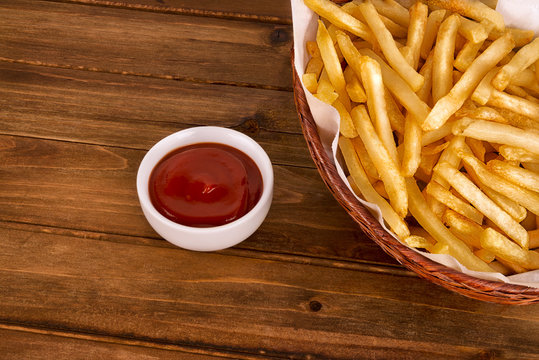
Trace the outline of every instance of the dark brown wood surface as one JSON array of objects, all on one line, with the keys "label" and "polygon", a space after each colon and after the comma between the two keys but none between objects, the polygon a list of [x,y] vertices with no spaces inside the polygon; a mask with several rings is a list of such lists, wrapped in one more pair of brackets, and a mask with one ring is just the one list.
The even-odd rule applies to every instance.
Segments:
[{"label": "dark brown wood surface", "polygon": [[[303,139],[291,92],[290,54],[292,30],[289,1],[95,0],[34,1],[18,0],[0,2],[0,359],[203,359],[230,358],[253,359],[278,358],[311,359],[539,359],[539,306],[505,306],[472,300],[427,282],[401,267],[365,236],[332,197],[318,175]],[[137,166],[147,150],[159,139],[182,128],[210,124],[238,129],[252,137],[265,148],[273,162],[275,174],[275,198],[267,220],[253,236],[233,248],[213,253],[183,251],[160,238],[145,221],[136,198],[135,181]]]}]

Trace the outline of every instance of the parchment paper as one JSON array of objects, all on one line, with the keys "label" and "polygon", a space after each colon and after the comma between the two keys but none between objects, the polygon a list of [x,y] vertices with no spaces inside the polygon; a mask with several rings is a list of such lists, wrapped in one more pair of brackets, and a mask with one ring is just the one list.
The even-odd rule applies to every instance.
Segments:
[{"label": "parchment paper", "polygon": [[[337,111],[332,107],[315,98],[312,94],[303,87],[308,102],[319,131],[322,142],[326,150],[334,160],[339,174],[345,183],[350,187],[343,170],[336,157],[340,118]],[[295,63],[295,68],[300,78],[304,74],[304,70],[309,58],[305,48],[306,41],[315,41],[318,15],[312,12],[308,7],[304,5],[303,0],[291,0],[293,20]],[[420,252],[425,256],[440,263],[475,277],[490,280],[497,280],[509,283],[539,288],[539,270],[532,271],[507,277],[499,273],[478,272],[469,270],[461,265],[453,256]],[[499,0],[498,6],[507,24],[514,24],[522,29],[522,24],[532,24],[538,27],[537,19],[539,15],[539,2],[532,0]],[[379,208],[375,205],[358,198],[360,202],[370,209],[385,229],[392,234],[384,222]],[[505,13],[503,9],[515,7],[518,3],[521,8],[527,8],[528,4],[532,4],[536,12],[529,11],[516,12],[514,8],[510,13]],[[517,14],[518,21],[512,21],[513,14]]]}]

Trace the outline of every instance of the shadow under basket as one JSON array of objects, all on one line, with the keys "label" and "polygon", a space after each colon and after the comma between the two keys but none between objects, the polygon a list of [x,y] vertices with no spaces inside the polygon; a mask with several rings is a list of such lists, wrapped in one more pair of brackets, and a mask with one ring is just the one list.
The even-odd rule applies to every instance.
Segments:
[{"label": "shadow under basket", "polygon": [[335,198],[358,224],[364,233],[383,249],[387,253],[407,268],[413,271],[423,278],[463,295],[479,300],[505,304],[526,304],[539,303],[539,289],[476,278],[433,261],[404,245],[390,235],[380,224],[377,220],[358,200],[339,176],[332,158],[328,156],[323,147],[317,128],[308,104],[298,75],[294,66],[294,57],[292,53],[293,85],[295,103],[305,139],[312,157],[323,180]]}]

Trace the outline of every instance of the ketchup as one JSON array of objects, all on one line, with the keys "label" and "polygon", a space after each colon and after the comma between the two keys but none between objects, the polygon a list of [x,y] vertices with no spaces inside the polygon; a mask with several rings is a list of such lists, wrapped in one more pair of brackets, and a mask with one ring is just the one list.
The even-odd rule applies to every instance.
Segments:
[{"label": "ketchup", "polygon": [[243,216],[256,205],[261,196],[263,183],[260,171],[252,159],[241,151],[226,145],[214,143],[200,143],[179,148],[166,155],[153,169],[149,181],[149,192],[151,201],[155,208],[165,217],[179,224],[194,227],[209,227],[223,225],[233,221]]}]

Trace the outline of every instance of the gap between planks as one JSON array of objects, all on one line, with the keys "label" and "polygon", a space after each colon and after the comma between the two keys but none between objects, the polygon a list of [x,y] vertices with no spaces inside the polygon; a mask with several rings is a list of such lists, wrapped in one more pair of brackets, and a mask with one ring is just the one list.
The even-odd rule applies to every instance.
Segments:
[{"label": "gap between planks", "polygon": [[199,9],[180,7],[168,7],[137,4],[130,4],[116,1],[98,0],[44,0],[51,2],[67,3],[92,6],[108,7],[115,8],[133,10],[152,12],[172,14],[214,18],[223,19],[259,22],[275,24],[289,25],[293,24],[291,18],[285,18],[276,16],[264,15],[258,15],[235,12],[220,11]]},{"label": "gap between planks", "polygon": [[[68,331],[65,330],[37,327],[26,324],[22,325],[18,324],[5,323],[0,321],[0,329],[42,335],[55,336],[64,338],[105,343],[128,346],[140,347],[172,351],[197,355],[203,355],[228,359],[256,360],[269,358],[264,351],[260,351],[260,355],[241,352],[226,351],[201,347],[182,345],[131,338],[93,333]],[[272,358],[279,359],[285,358],[272,356]]]},{"label": "gap between planks", "polygon": [[80,66],[65,64],[50,63],[32,60],[18,59],[13,59],[0,56],[0,62],[38,66],[53,68],[93,72],[131,76],[135,76],[159,79],[180,81],[201,84],[213,85],[232,86],[268,90],[290,92],[294,90],[290,87],[284,87],[251,83],[211,80],[206,80],[198,78],[167,75],[163,75],[147,73],[142,73],[113,69],[102,69],[94,67]]},{"label": "gap between planks", "polygon": [[[299,264],[340,269],[405,277],[419,277],[414,272],[410,271],[399,265],[395,265],[361,260],[350,261],[339,259],[325,258],[302,255],[271,252],[265,252],[254,249],[250,249],[242,248],[241,245],[216,252],[222,255]],[[0,220],[0,228],[14,229],[37,233],[45,233],[63,236],[72,236],[80,238],[101,241],[113,242],[155,247],[165,247],[173,249],[180,249],[160,238],[139,237],[121,234],[102,233],[85,230],[74,229],[57,227],[45,225],[11,221]]]}]

